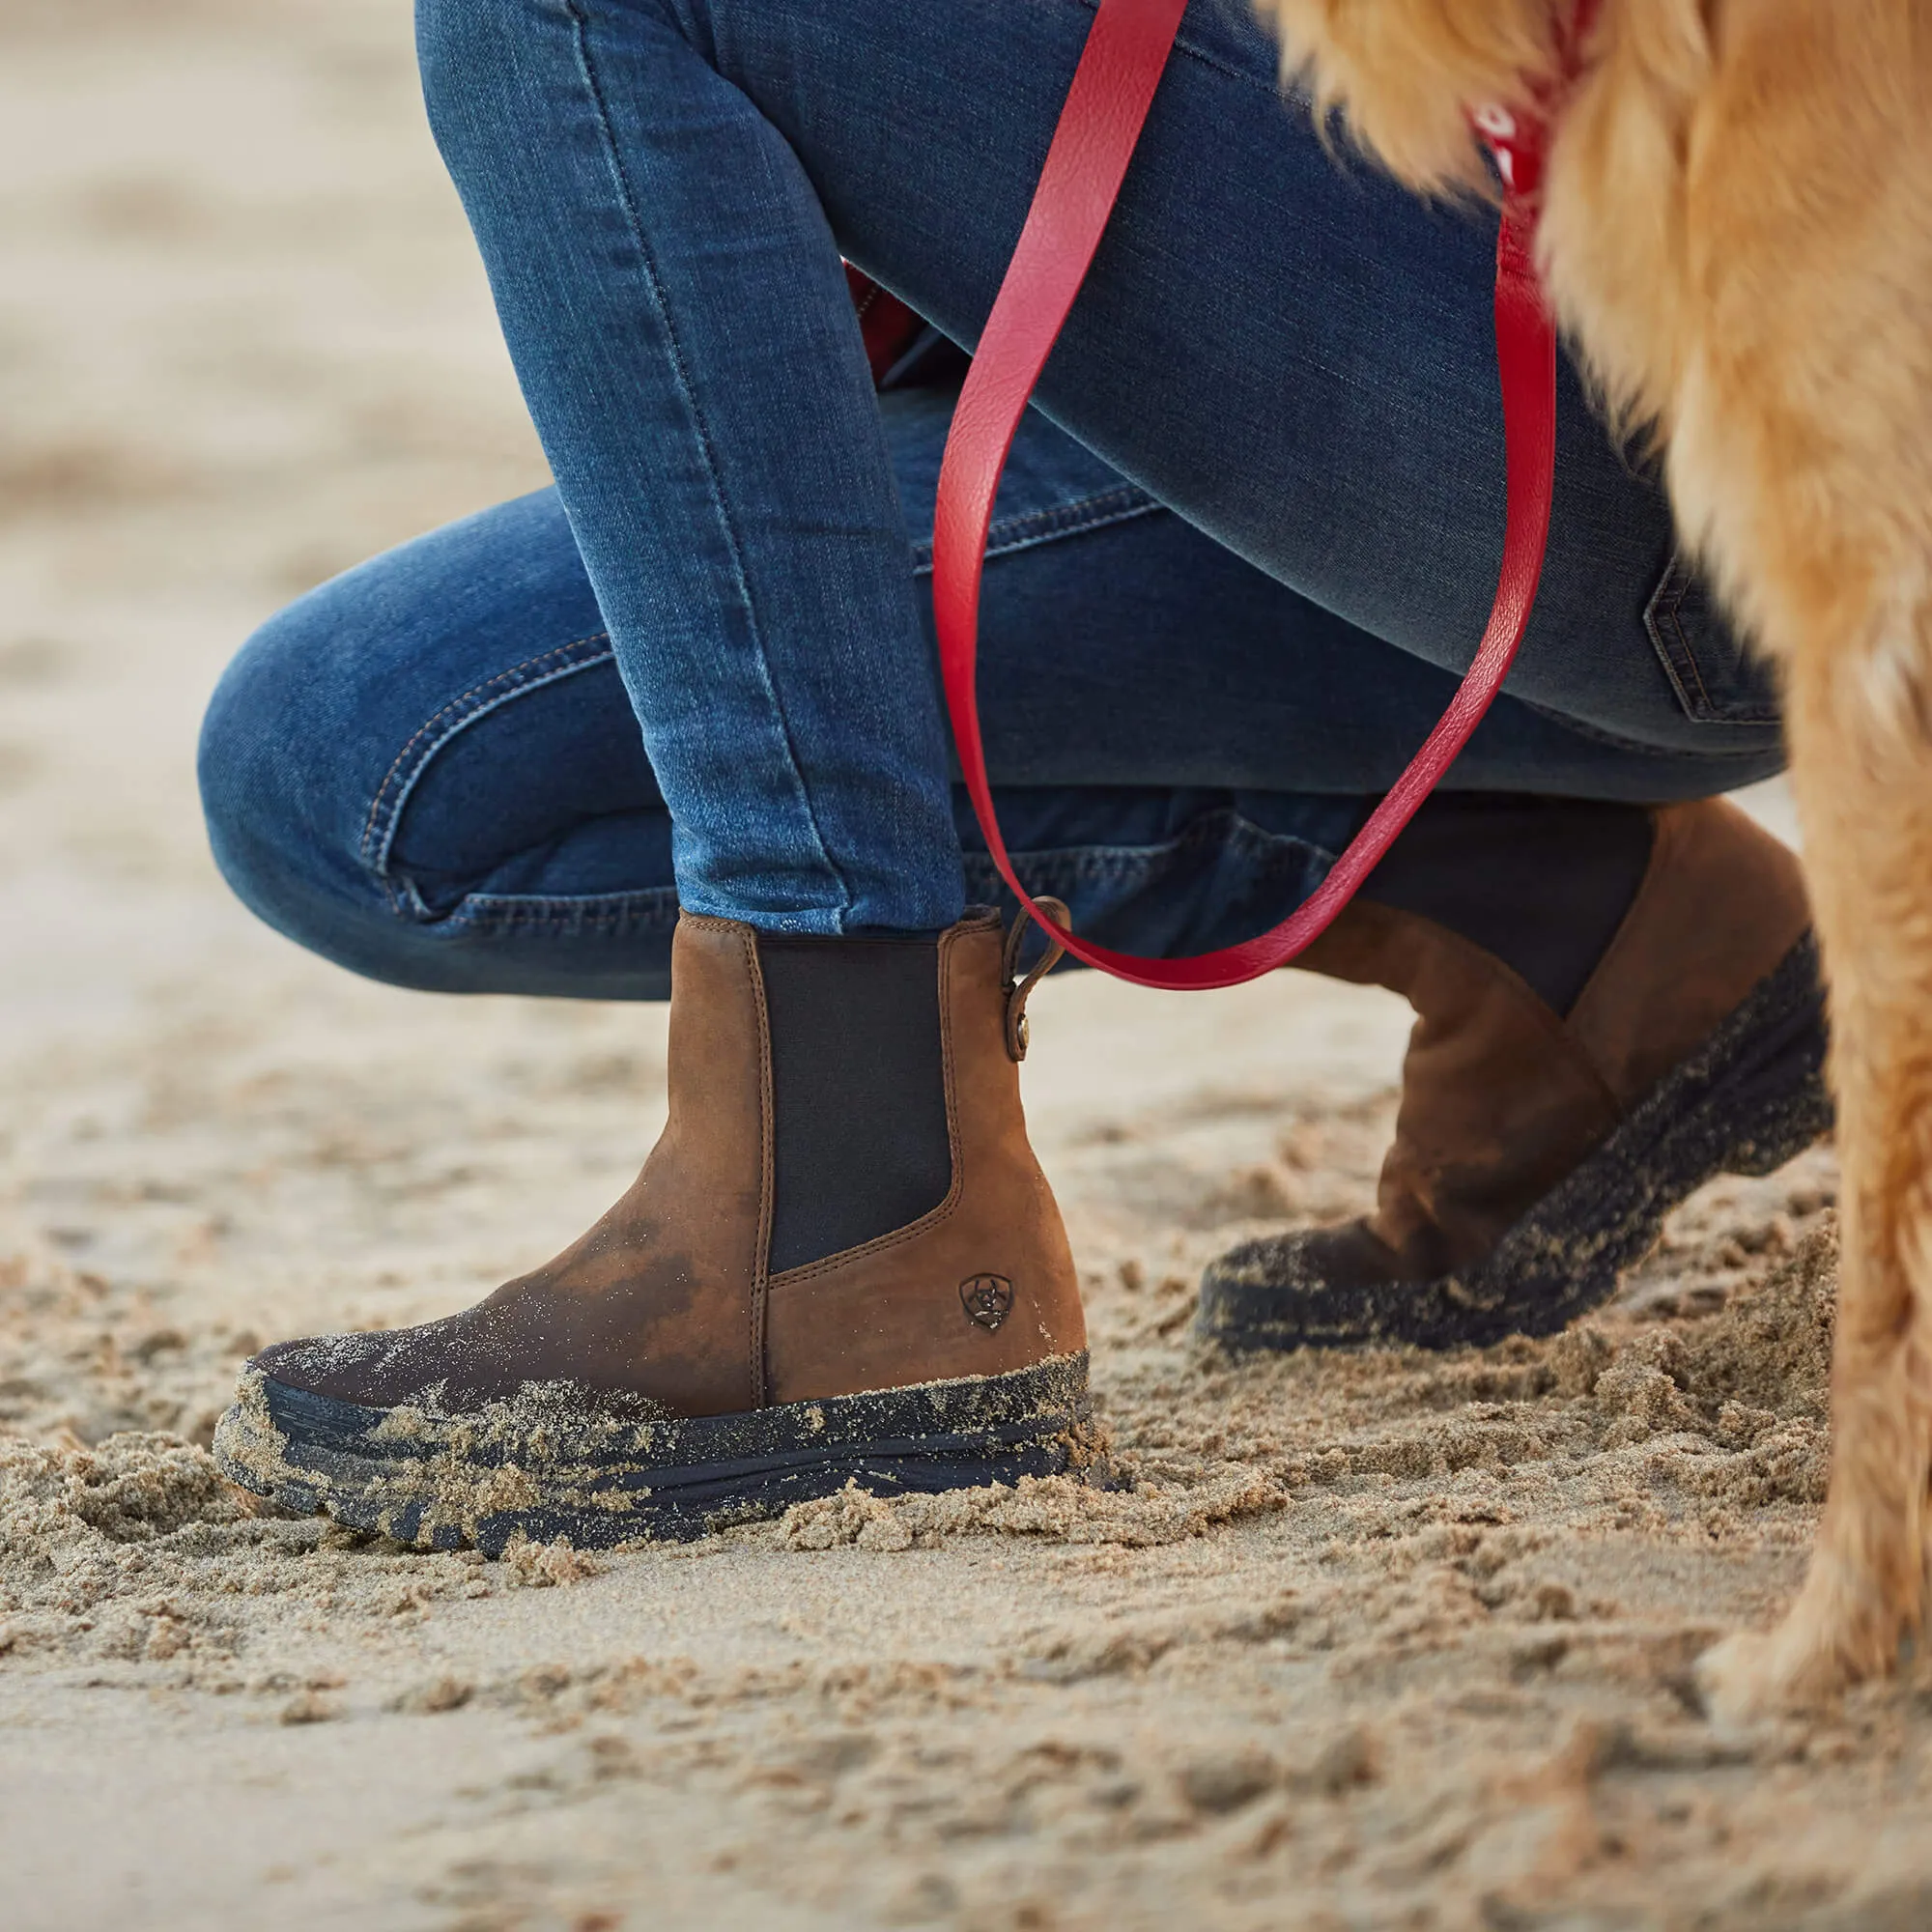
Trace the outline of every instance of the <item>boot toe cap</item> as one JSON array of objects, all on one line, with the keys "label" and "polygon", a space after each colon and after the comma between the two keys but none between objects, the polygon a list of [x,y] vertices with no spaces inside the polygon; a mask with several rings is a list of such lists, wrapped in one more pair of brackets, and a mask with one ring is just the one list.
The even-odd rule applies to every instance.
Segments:
[{"label": "boot toe cap", "polygon": [[1418,1285],[1396,1253],[1362,1220],[1340,1226],[1264,1238],[1240,1245],[1212,1263],[1204,1273],[1196,1333],[1236,1350],[1372,1345],[1381,1338],[1385,1310],[1413,1293]]},{"label": "boot toe cap", "polygon": [[281,1342],[263,1350],[250,1365],[282,1386],[366,1407],[388,1408],[410,1404],[436,1406],[450,1384],[453,1367],[467,1356],[459,1317],[412,1328],[325,1335]]}]

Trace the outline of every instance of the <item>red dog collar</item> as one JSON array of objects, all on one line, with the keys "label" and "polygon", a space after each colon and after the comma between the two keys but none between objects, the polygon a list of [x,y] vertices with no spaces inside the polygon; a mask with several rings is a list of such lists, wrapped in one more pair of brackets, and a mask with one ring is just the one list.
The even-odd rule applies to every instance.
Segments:
[{"label": "red dog collar", "polygon": [[1550,128],[1583,70],[1585,48],[1601,10],[1601,0],[1579,0],[1562,31],[1558,48],[1558,71],[1554,81],[1536,86],[1527,113],[1496,102],[1477,107],[1468,114],[1472,128],[1491,153],[1506,194],[1532,209],[1541,189]]}]

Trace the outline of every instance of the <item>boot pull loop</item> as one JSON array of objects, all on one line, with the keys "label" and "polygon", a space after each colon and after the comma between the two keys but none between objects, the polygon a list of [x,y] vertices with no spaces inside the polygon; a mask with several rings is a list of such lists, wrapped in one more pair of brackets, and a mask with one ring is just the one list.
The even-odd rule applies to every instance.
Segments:
[{"label": "boot pull loop", "polygon": [[[1007,1051],[1013,1062],[1020,1063],[1026,1058],[1030,1039],[1030,1026],[1025,1009],[1034,986],[1065,956],[1065,949],[1052,936],[1050,928],[1041,927],[1048,943],[1041,957],[1022,980],[1017,977],[1019,953],[1029,926],[1034,923],[1032,910],[1023,904],[1005,941],[1002,986],[1005,997],[1005,1027]],[[1063,927],[1071,929],[1071,915],[1065,904],[1057,898],[1040,895],[1035,903]]]}]

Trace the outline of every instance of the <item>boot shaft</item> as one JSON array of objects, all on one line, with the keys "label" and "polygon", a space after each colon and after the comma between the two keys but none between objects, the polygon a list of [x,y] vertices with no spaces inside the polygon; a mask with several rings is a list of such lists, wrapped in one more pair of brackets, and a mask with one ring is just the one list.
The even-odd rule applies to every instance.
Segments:
[{"label": "boot shaft", "polygon": [[[702,1332],[710,1412],[1011,1371],[1086,1347],[1075,1271],[1058,1209],[1027,1138],[1016,1065],[1007,1051],[1002,923],[993,913],[972,915],[929,943],[773,940],[736,923],[686,917],[674,936],[668,1125],[637,1184],[612,1214],[639,1233],[646,1221],[688,1252],[693,1292],[687,1323]],[[884,1058],[854,1079],[850,1057],[866,1053],[883,1027]],[[922,1010],[931,1014],[930,1085],[920,1035]],[[910,984],[923,973],[931,990],[923,1003]]]},{"label": "boot shaft", "polygon": [[1337,979],[1383,986],[1407,998],[1417,1016],[1404,1068],[1402,1104],[1368,1232],[1406,1279],[1432,1279],[1484,1257],[1520,1216],[1602,1142],[1662,1076],[1696,1048],[1801,940],[1810,920],[1796,856],[1727,802],[1714,799],[1652,811],[1650,856],[1629,905],[1566,1014],[1557,1012],[1497,953],[1439,922],[1373,899],[1374,884],[1296,964]]}]

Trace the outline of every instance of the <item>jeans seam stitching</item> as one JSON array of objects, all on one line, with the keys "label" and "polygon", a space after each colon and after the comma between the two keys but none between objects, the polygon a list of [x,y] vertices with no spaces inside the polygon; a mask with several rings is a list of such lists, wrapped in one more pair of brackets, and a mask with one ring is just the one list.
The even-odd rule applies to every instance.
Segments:
[{"label": "jeans seam stitching", "polygon": [[666,886],[620,893],[574,895],[468,895],[446,914],[427,923],[476,929],[548,927],[557,930],[588,924],[614,926],[676,910],[676,888]]},{"label": "jeans seam stitching", "polygon": [[1661,622],[1667,626],[1673,644],[1673,657],[1679,665],[1681,673],[1688,673],[1689,680],[1695,686],[1696,701],[1707,714],[1715,712],[1716,708],[1694,654],[1690,651],[1681,617],[1682,603],[1688,587],[1688,577],[1680,576],[1676,583],[1666,585],[1667,599],[1661,613]]},{"label": "jeans seam stitching", "polygon": [[[599,632],[554,646],[493,675],[448,702],[415,729],[395,757],[374,794],[359,843],[361,860],[377,876],[386,878],[390,843],[403,808],[427,765],[450,739],[510,699],[611,659],[615,651],[611,648],[565,663],[536,678],[528,674],[535,666],[608,639],[608,633]],[[486,702],[476,701],[498,686],[504,687]],[[396,780],[408,765],[408,775],[399,785]]]},{"label": "jeans seam stitching", "polygon": [[1781,715],[1776,706],[1768,712],[1756,702],[1729,707],[1713,696],[1682,616],[1682,606],[1690,589],[1693,578],[1675,553],[1644,611],[1644,624],[1658,657],[1687,717],[1694,724],[1749,727],[1780,724]]},{"label": "jeans seam stitching", "polygon": [[638,213],[637,199],[611,126],[606,97],[591,51],[589,19],[579,0],[566,0],[579,64],[626,223],[668,343],[675,386],[689,417],[703,462],[712,500],[724,533],[739,597],[748,619],[761,682],[777,722],[792,786],[803,811],[820,861],[839,893],[838,923],[841,928],[853,902],[850,883],[827,847],[771,675],[771,667],[737,531],[726,501],[706,419],[689,381],[687,363],[654,259]]},{"label": "jeans seam stitching", "polygon": [[[1122,484],[1068,503],[1022,513],[990,526],[985,556],[991,558],[1164,510],[1166,506],[1132,484]],[[913,545],[915,576],[931,575],[933,545],[930,539]]]}]

